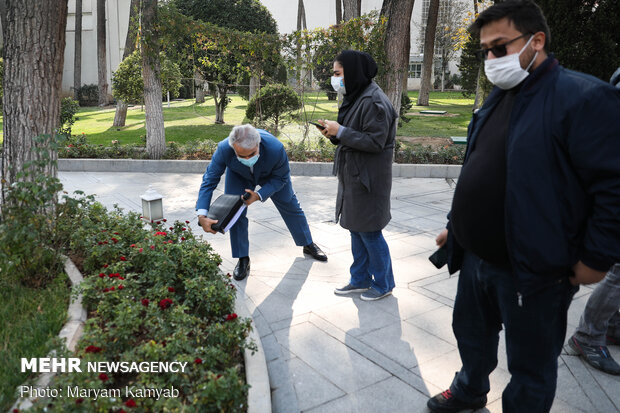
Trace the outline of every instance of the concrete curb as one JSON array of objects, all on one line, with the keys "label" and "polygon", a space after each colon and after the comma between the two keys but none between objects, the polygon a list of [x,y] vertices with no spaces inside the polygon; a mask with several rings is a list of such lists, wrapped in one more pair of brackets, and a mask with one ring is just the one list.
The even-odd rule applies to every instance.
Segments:
[{"label": "concrete curb", "polygon": [[262,343],[252,316],[244,302],[241,293],[237,289],[237,296],[235,302],[235,310],[239,317],[252,319],[252,328],[248,338],[256,343],[257,347],[257,351],[253,352],[247,349],[244,352],[246,380],[250,387],[248,393],[248,406],[247,413],[272,413],[271,398],[271,392],[266,359]]},{"label": "concrete curb", "polygon": [[[209,162],[205,160],[146,160],[124,159],[58,159],[58,171],[75,172],[125,172],[148,173],[204,173]],[[403,164],[395,164],[393,166],[393,177],[414,178],[458,178],[462,165]],[[333,162],[290,162],[291,174],[295,176],[328,176],[332,175]]]},{"label": "concrete curb", "polygon": [[[68,308],[68,319],[59,333],[59,338],[65,339],[65,346],[73,353],[76,345],[83,333],[83,327],[87,317],[86,311],[82,305],[82,293],[76,299],[71,302]],[[83,280],[81,273],[74,264],[68,257],[63,256],[64,264],[64,269],[70,279],[73,287],[79,285]],[[32,387],[43,389],[48,387],[55,373],[42,373]],[[36,398],[28,398],[18,399],[8,411],[14,411],[14,409],[23,410],[28,409],[33,406],[33,402]],[[53,353],[48,357],[54,357]]]}]

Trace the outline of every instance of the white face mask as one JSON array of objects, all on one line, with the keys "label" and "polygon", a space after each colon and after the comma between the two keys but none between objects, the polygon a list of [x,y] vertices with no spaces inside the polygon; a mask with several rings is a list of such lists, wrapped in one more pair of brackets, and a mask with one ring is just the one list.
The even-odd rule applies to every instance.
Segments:
[{"label": "white face mask", "polygon": [[331,79],[331,84],[334,90],[337,92],[341,91],[343,94],[346,93],[344,83],[344,79],[345,78],[341,77],[332,76]]},{"label": "white face mask", "polygon": [[511,89],[519,84],[529,75],[528,71],[536,59],[538,52],[537,52],[532,60],[529,64],[526,69],[521,68],[519,57],[523,51],[527,48],[533,37],[532,35],[521,51],[498,58],[487,60],[485,60],[485,73],[488,79],[495,85],[504,90]]}]

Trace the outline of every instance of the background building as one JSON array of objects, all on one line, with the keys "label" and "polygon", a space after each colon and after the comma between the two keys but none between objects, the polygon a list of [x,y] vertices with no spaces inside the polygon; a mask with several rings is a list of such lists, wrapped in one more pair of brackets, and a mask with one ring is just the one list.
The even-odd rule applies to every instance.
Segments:
[{"label": "background building", "polygon": [[[130,0],[106,0],[106,53],[108,88],[111,94],[111,78],[122,58],[128,26]],[[97,84],[98,80],[96,29],[96,0],[82,0],[83,7],[82,28],[82,85]],[[423,56],[422,52],[423,36],[427,15],[429,0],[419,0],[414,3],[411,28],[411,47],[409,71],[408,89],[419,89]],[[75,30],[75,0],[69,0],[68,7],[67,31],[62,88],[63,94],[69,96],[73,95],[73,79]],[[305,0],[306,21],[309,29],[327,27],[336,23],[335,0]],[[297,2],[289,0],[261,0],[277,21],[279,33],[289,33],[296,30],[297,18]],[[380,10],[383,0],[362,0],[362,13],[367,13],[373,10]],[[458,74],[458,64],[459,52],[447,58],[446,70],[452,74]],[[445,14],[455,3],[463,4],[458,0],[441,0],[441,13]],[[442,61],[440,48],[436,47],[434,66],[439,67]],[[441,18],[437,26],[441,26]],[[464,6],[457,9],[463,10]]]}]

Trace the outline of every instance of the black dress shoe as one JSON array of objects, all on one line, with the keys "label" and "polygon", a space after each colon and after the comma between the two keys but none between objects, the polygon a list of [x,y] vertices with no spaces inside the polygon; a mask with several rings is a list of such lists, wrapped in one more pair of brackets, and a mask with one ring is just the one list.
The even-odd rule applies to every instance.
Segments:
[{"label": "black dress shoe", "polygon": [[238,281],[245,279],[249,275],[250,269],[250,261],[249,257],[241,257],[238,262],[233,272],[233,278]]},{"label": "black dress shoe", "polygon": [[463,410],[473,410],[480,409],[486,406],[487,400],[486,396],[482,396],[471,401],[466,402],[455,398],[449,389],[436,395],[427,401],[427,406],[432,413],[455,413],[460,412]]},{"label": "black dress shoe", "polygon": [[306,254],[310,255],[315,259],[319,261],[327,261],[327,256],[314,242],[303,247],[303,253]]}]

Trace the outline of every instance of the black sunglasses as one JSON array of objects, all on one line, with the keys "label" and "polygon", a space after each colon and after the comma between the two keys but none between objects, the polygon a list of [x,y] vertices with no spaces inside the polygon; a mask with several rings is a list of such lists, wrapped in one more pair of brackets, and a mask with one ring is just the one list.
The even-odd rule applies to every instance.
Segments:
[{"label": "black sunglasses", "polygon": [[488,56],[489,51],[493,52],[494,57],[501,57],[506,56],[507,52],[506,47],[517,40],[532,34],[530,33],[525,33],[505,43],[493,46],[489,48],[484,48],[476,51],[476,56],[481,60],[486,60]]}]

